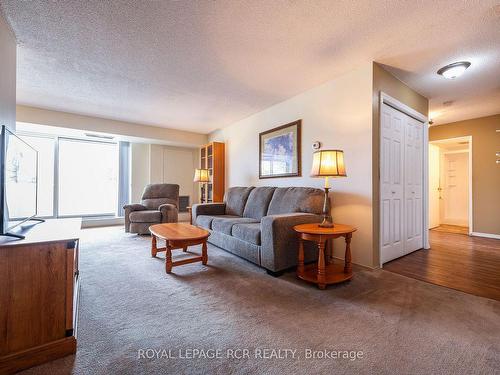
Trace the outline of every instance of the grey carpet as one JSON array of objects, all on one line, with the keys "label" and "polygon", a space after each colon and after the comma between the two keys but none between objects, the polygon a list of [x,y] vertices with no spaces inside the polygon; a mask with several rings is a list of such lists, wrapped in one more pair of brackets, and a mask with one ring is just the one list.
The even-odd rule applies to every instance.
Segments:
[{"label": "grey carpet", "polygon": [[[199,263],[174,268],[175,274],[165,275],[163,259],[150,258],[150,238],[124,234],[120,227],[85,230],[82,240],[80,262],[81,285],[78,348],[77,354],[25,371],[29,374],[233,374],[500,374],[500,302],[466,294],[384,271],[357,270],[352,281],[321,291],[296,279],[292,272],[277,279],[267,275],[264,270],[213,246],[209,247],[209,266],[203,266]],[[250,350],[251,359],[138,359],[138,350],[148,348],[175,352],[191,348],[220,350],[246,348]],[[363,358],[353,361],[346,359],[304,359],[305,349],[363,351]],[[296,359],[253,359],[254,350],[260,348],[297,350]]]}]

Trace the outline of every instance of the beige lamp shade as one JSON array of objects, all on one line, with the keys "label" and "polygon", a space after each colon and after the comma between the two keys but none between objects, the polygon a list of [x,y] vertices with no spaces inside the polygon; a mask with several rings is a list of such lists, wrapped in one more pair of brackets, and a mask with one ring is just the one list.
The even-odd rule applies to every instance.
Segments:
[{"label": "beige lamp shade", "polygon": [[210,182],[209,171],[208,169],[195,169],[194,182],[200,182],[205,183]]},{"label": "beige lamp shade", "polygon": [[346,172],[344,162],[344,155],[342,150],[320,150],[313,153],[313,160],[311,172],[311,177],[346,177]]}]

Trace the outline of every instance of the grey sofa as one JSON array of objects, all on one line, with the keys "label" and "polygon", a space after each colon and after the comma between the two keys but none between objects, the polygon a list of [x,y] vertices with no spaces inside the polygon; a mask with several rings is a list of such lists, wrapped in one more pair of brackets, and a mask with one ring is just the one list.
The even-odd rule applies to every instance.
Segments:
[{"label": "grey sofa", "polygon": [[[304,223],[312,223],[321,222],[324,196],[323,190],[312,188],[300,187],[277,188],[273,187],[234,187],[227,190],[224,203],[195,204],[192,208],[193,223],[210,231],[209,242],[225,250],[237,255],[263,267],[272,275],[279,276],[283,271],[296,265],[297,261],[298,238],[292,226]],[[310,261],[317,258],[317,252],[313,245],[306,243],[305,261]]]},{"label": "grey sofa", "polygon": [[130,204],[123,207],[125,211],[125,231],[130,233],[149,234],[148,227],[156,223],[178,222],[179,192],[179,185],[175,184],[150,184],[145,187],[140,204]]}]

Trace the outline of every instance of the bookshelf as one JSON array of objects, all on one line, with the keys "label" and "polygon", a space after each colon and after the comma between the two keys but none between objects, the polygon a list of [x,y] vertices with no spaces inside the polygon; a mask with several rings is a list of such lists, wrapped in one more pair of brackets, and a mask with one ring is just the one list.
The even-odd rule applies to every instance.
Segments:
[{"label": "bookshelf", "polygon": [[210,203],[215,202],[222,202],[224,197],[225,187],[225,167],[224,163],[225,159],[225,147],[224,143],[218,142],[212,142],[205,145],[200,148],[200,168],[207,169],[209,170],[210,182],[206,184],[200,184],[200,192],[199,196],[201,201]]}]

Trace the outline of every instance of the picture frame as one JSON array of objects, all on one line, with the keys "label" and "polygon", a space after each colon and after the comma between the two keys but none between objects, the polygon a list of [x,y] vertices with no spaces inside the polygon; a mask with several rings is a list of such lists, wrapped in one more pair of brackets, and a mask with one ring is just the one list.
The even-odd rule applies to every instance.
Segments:
[{"label": "picture frame", "polygon": [[301,130],[302,120],[300,119],[281,126],[259,133],[259,179],[291,177],[301,177]]}]

